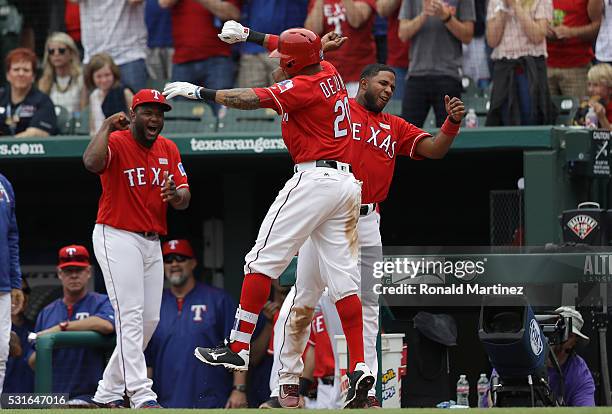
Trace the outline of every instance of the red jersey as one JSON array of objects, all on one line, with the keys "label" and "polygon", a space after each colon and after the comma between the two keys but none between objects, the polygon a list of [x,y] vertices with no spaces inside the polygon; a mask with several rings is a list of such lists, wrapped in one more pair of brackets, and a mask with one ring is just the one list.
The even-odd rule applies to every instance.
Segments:
[{"label": "red jersey", "polygon": [[[547,63],[549,67],[562,68],[571,68],[585,66],[591,62],[594,56],[591,42],[585,41],[575,37],[571,38],[552,41],[547,41],[548,58]],[[589,0],[553,0],[553,23],[556,25],[564,25],[570,27],[582,26],[590,24],[590,19],[588,15],[587,7]]]},{"label": "red jersey", "polygon": [[323,70],[313,75],[299,75],[266,88],[253,88],[259,98],[261,107],[273,109],[282,116],[281,126],[283,139],[294,162],[298,163],[317,160],[335,160],[349,163],[350,139],[352,135],[350,117],[349,101],[344,83],[334,66],[328,62],[322,60],[321,65]]},{"label": "red jersey", "polygon": [[78,3],[74,3],[69,0],[65,0],[65,11],[64,20],[66,28],[66,33],[70,35],[73,39],[78,42],[81,40],[80,19],[80,11]]},{"label": "red jersey", "polygon": [[[172,31],[174,48],[173,63],[182,63],[203,60],[213,56],[231,56],[231,45],[220,40],[217,35],[221,30],[221,26],[215,28],[215,17],[207,8],[200,4],[195,0],[180,0],[171,8],[172,16]],[[241,5],[241,0],[226,0],[240,9]],[[219,26],[220,22],[217,18],[217,23]]]},{"label": "red jersey", "polygon": [[311,331],[309,340],[309,344],[315,347],[315,366],[313,374],[313,378],[322,378],[334,375],[335,363],[332,346],[324,321],[324,317],[322,311],[315,314],[311,324]]},{"label": "red jersey", "polygon": [[101,180],[102,190],[96,223],[109,225],[116,228],[136,232],[156,232],[162,235],[167,234],[166,212],[168,203],[162,201],[161,188],[164,183],[164,172],[168,172],[169,176],[173,178],[178,188],[188,187],[187,176],[183,167],[178,149],[175,143],[161,136],[157,138],[151,148],[147,148],[138,143],[129,130],[113,132],[109,138],[107,157],[105,168],[99,173]]},{"label": "red jersey", "polygon": [[[376,0],[356,0],[356,2],[362,2],[367,4],[371,7],[372,11],[370,18],[360,27],[356,29],[350,26],[346,15],[346,11],[342,0],[323,0],[323,34],[332,31],[349,38],[349,42],[336,51],[326,53],[325,58],[335,66],[346,82],[359,82],[361,72],[366,65],[376,63],[376,47],[373,33],[373,29],[376,13]],[[308,10],[311,11],[315,4],[316,0],[310,0]]]},{"label": "red jersey", "polygon": [[362,203],[379,203],[386,199],[392,179],[397,155],[407,155],[414,159],[423,159],[415,153],[419,141],[431,135],[401,118],[387,113],[374,113],[366,109],[355,100],[351,98],[351,118],[353,125],[352,163],[354,176],[363,182],[362,187]]},{"label": "red jersey", "polygon": [[391,66],[400,68],[407,69],[409,65],[409,55],[410,41],[404,42],[400,40],[398,35],[399,23],[398,17],[401,3],[398,3],[398,7],[388,18],[387,45],[387,64]]}]

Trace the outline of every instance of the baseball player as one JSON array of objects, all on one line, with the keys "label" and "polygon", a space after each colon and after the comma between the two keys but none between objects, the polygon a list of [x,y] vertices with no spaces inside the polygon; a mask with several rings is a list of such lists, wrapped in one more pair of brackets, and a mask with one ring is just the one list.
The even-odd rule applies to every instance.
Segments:
[{"label": "baseball player", "polygon": [[[382,112],[392,95],[395,87],[395,74],[389,66],[378,64],[366,66],[362,73],[358,93],[355,100],[351,100],[351,119],[353,124],[352,145],[352,157],[356,175],[362,182],[362,202],[358,226],[359,244],[361,248],[360,269],[364,276],[362,292],[365,355],[367,363],[376,375],[378,364],[376,348],[376,340],[378,333],[378,297],[372,291],[372,267],[374,262],[382,260],[382,245],[379,227],[380,217],[378,204],[386,199],[392,178],[397,155],[409,156],[414,159],[430,158],[434,159],[443,158],[459,131],[460,122],[464,114],[464,104],[457,98],[444,97],[448,118],[435,137],[398,117]],[[296,283],[282,307],[279,317],[281,323],[291,317],[290,308],[314,307],[317,302],[304,303],[300,291],[321,292],[325,287],[325,278],[316,276],[326,270],[321,265],[311,242],[306,241],[299,252]],[[300,356],[304,348],[303,342],[307,335],[305,331],[293,336],[285,335],[282,340],[285,344],[275,361],[273,372],[292,372],[293,381],[297,382],[303,366]],[[343,333],[337,316],[332,314],[333,307],[322,305],[330,337]],[[371,388],[367,406],[380,406]],[[339,365],[336,357],[336,373]],[[361,285],[362,280],[355,280]]]},{"label": "baseball player", "polygon": [[9,356],[6,366],[6,374],[3,388],[3,392],[8,393],[29,393],[34,392],[34,373],[28,363],[28,355],[31,353],[32,345],[28,340],[28,336],[34,331],[34,324],[24,316],[24,311],[27,307],[29,297],[31,290],[27,283],[26,279],[22,277],[22,289],[24,297],[23,308],[15,315],[11,315],[12,325]]},{"label": "baseball player", "polygon": [[0,393],[1,395],[9,349],[9,341],[11,329],[11,315],[17,314],[21,310],[24,300],[21,288],[21,272],[19,260],[19,238],[15,210],[15,198],[12,185],[4,175],[0,174]]},{"label": "baseball player", "polygon": [[[214,90],[182,82],[168,84],[163,93],[170,98],[178,95],[193,99],[208,99],[230,107],[242,109],[271,108],[282,116],[282,137],[295,164],[294,175],[287,182],[270,208],[261,226],[254,247],[246,256],[245,275],[236,321],[226,345],[215,348],[197,348],[195,356],[205,363],[241,370],[248,369],[251,336],[258,317],[270,293],[271,279],[279,277],[303,243],[310,237],[324,269],[331,296],[340,316],[350,353],[349,372],[350,383],[345,402],[347,408],[364,401],[374,381],[370,368],[364,363],[361,305],[358,295],[357,240],[356,227],[360,204],[360,183],[356,180],[348,162],[352,129],[349,102],[344,82],[332,64],[324,61],[321,38],[307,29],[288,29],[277,38],[243,28],[232,34],[238,39],[257,39],[260,45],[267,41],[269,47],[278,42],[278,47],[270,56],[280,58],[280,67],[288,79],[267,88]],[[297,383],[280,378],[279,402],[286,407],[297,407],[299,400]],[[286,324],[287,335],[292,335],[308,326],[312,317],[312,309],[295,310],[304,317],[305,323]]]},{"label": "baseball player", "polygon": [[85,168],[100,175],[102,190],[93,238],[94,251],[103,274],[107,291],[116,315],[117,345],[104,372],[94,399],[95,403],[111,406],[122,403],[125,392],[130,399],[132,407],[160,407],[151,388],[152,382],[147,376],[145,357],[143,353],[158,323],[163,283],[163,264],[159,236],[167,233],[166,213],[168,204],[179,210],[187,208],[191,197],[186,174],[178,149],[174,143],[160,135],[164,122],[164,113],[172,108],[158,90],[143,89],[134,96],[130,113],[131,122],[123,112],[108,117],[83,154]]},{"label": "baseball player", "polygon": [[237,304],[226,291],[196,281],[193,271],[197,264],[191,245],[186,239],[166,241],[161,247],[164,261],[164,274],[171,287],[163,291],[159,324],[145,352],[148,364],[153,373],[154,387],[159,398],[158,402],[164,407],[173,408],[246,408],[246,376],[244,372],[229,373],[225,369],[201,364],[193,364],[191,352],[199,343],[213,346],[221,342],[232,325]]},{"label": "baseball player", "polygon": [[[47,305],[38,315],[35,327],[35,338],[51,333],[66,331],[96,331],[103,334],[110,334],[114,332],[114,316],[112,307],[106,295],[88,291],[87,285],[92,275],[89,253],[85,247],[80,245],[71,245],[60,248],[58,258],[57,274],[63,288],[63,296]],[[69,394],[71,400],[90,402],[104,368],[104,357],[98,350],[85,347],[70,347],[53,351],[53,392]],[[36,352],[31,352],[27,359],[30,366],[35,369]]]}]

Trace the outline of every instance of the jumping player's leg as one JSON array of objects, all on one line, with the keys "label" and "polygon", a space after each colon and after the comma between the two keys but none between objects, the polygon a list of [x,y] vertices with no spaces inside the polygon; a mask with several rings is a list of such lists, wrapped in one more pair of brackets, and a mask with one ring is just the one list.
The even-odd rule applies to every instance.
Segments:
[{"label": "jumping player's leg", "polygon": [[150,340],[154,333],[160,318],[160,311],[164,280],[163,271],[163,257],[161,251],[161,247],[159,241],[152,241],[149,247],[148,256],[145,262],[144,269],[144,300],[143,323],[143,351],[145,350]]},{"label": "jumping player's leg", "polygon": [[149,241],[133,233],[98,224],[94,228],[93,241],[95,254],[103,274],[108,295],[115,312],[115,327],[117,335],[117,344],[98,386],[94,399],[97,403],[106,403],[122,399],[125,390],[133,405],[136,409],[143,401],[156,400],[157,396],[151,389],[152,381],[146,377],[146,367],[143,346],[144,276],[144,258],[141,252],[147,249]]}]

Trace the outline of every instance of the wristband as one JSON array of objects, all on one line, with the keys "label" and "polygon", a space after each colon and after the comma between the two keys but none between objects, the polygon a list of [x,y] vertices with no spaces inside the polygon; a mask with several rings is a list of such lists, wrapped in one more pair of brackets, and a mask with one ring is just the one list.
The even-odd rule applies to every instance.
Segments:
[{"label": "wristband", "polygon": [[232,390],[238,391],[239,392],[246,393],[247,391],[247,386],[244,384],[235,384],[237,385],[233,385]]},{"label": "wristband", "polygon": [[450,116],[448,116],[439,131],[446,135],[451,137],[455,137],[458,133],[460,128],[460,125],[461,121],[457,122],[453,120],[452,120]]},{"label": "wristband", "polygon": [[68,327],[68,321],[62,321],[64,322],[60,322],[59,325],[61,331],[66,331]]},{"label": "wristband", "polygon": [[452,13],[449,12],[449,16],[445,19],[443,21],[444,24],[448,23],[452,18],[453,17]]},{"label": "wristband", "polygon": [[247,37],[247,41],[261,45],[263,45],[265,38],[266,34],[252,30],[249,30],[249,33]]},{"label": "wristband", "polygon": [[202,87],[198,87],[200,88],[196,88],[195,95],[199,100],[204,100],[215,101],[216,98],[217,90],[204,88]]}]

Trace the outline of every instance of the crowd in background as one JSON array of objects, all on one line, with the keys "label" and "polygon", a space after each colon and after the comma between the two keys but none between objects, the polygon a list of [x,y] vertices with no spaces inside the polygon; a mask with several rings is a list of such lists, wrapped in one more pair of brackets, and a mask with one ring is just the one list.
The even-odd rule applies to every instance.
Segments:
[{"label": "crowd in background", "polygon": [[[346,46],[326,55],[343,76],[350,93],[354,96],[361,68],[372,62],[386,62],[397,71],[395,99],[402,100],[401,115],[416,126],[423,126],[431,107],[439,127],[445,118],[443,95],[465,95],[465,78],[477,86],[477,93],[487,97],[486,126],[555,124],[557,110],[553,97],[566,96],[581,100],[584,112],[577,117],[577,123],[609,129],[612,118],[612,16],[612,2],[605,0],[171,0],[0,0],[5,6],[0,21],[7,82],[0,94],[0,135],[41,136],[58,133],[57,116],[63,109],[76,119],[86,110],[90,133],[94,133],[107,115],[129,108],[133,94],[144,87],[161,88],[168,81],[187,81],[214,89],[267,86],[273,82],[270,75],[276,64],[262,47],[249,43],[231,46],[216,38],[225,20],[238,20],[257,31],[277,34],[290,27],[303,26],[319,34],[334,31],[350,38]],[[213,106],[214,114],[223,117],[225,108]]]}]

